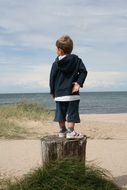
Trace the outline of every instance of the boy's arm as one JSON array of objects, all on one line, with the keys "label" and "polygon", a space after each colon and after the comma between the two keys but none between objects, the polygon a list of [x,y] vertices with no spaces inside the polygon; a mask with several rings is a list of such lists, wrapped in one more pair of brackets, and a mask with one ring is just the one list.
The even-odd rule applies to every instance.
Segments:
[{"label": "boy's arm", "polygon": [[80,86],[81,87],[83,87],[83,84],[85,80],[87,75],[87,71],[86,68],[81,59],[79,59],[80,63],[79,64],[79,74],[77,82]]},{"label": "boy's arm", "polygon": [[56,63],[57,62],[54,62],[51,69],[50,74],[49,87],[50,85],[50,93],[54,98],[55,88],[55,81],[58,70]]}]

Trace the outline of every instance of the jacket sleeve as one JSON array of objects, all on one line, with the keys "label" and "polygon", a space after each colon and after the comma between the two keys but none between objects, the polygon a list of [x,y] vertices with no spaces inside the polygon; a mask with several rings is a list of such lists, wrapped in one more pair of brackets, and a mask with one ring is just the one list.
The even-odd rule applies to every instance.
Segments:
[{"label": "jacket sleeve", "polygon": [[55,83],[56,77],[58,70],[58,68],[56,62],[54,62],[51,69],[50,74],[49,84],[50,88],[50,95],[51,93],[54,97],[55,89]]},{"label": "jacket sleeve", "polygon": [[80,58],[79,60],[79,71],[78,69],[79,74],[77,82],[80,86],[81,87],[83,87],[83,84],[86,78],[87,74],[88,73],[84,64]]}]

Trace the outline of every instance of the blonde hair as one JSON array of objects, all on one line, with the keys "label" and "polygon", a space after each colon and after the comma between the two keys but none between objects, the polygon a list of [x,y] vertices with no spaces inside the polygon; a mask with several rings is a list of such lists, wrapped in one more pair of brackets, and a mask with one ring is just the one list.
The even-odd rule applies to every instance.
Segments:
[{"label": "blonde hair", "polygon": [[62,49],[65,54],[70,54],[72,52],[73,48],[73,42],[71,38],[69,37],[71,36],[65,35],[61,36],[56,42],[57,49],[58,48]]}]

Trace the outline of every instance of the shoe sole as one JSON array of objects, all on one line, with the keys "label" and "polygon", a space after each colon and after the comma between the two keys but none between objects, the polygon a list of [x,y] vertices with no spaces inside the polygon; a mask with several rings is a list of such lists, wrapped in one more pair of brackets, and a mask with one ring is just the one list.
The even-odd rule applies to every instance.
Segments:
[{"label": "shoe sole", "polygon": [[79,138],[75,137],[66,137],[66,139],[71,139],[69,140],[73,139],[71,140],[76,139],[83,139],[85,137],[77,137]]},{"label": "shoe sole", "polygon": [[58,135],[59,138],[66,138],[66,135]]}]

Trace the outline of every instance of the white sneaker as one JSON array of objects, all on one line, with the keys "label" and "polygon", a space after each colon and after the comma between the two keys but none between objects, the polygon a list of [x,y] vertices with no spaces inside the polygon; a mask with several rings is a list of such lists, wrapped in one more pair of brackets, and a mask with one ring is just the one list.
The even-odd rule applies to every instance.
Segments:
[{"label": "white sneaker", "polygon": [[65,130],[65,132],[61,132],[60,130],[58,137],[59,135],[59,138],[65,138],[67,133]]},{"label": "white sneaker", "polygon": [[66,134],[66,138],[69,139],[80,139],[84,138],[84,135],[78,133],[74,131],[70,133],[68,133]]}]

